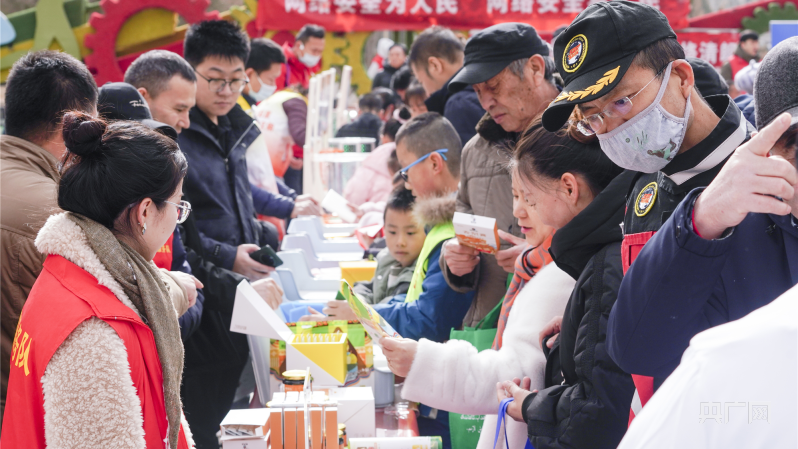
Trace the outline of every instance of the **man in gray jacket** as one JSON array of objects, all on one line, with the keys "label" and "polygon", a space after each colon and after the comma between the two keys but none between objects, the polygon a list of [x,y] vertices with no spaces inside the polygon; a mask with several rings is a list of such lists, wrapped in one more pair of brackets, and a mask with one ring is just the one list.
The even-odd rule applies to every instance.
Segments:
[{"label": "man in gray jacket", "polygon": [[449,91],[456,91],[472,85],[482,106],[487,112],[477,126],[477,134],[463,148],[460,184],[457,200],[457,211],[496,218],[501,238],[506,242],[495,256],[460,245],[455,238],[444,243],[440,264],[448,284],[458,292],[476,291],[476,295],[463,324],[473,326],[501,301],[506,291],[507,274],[513,272],[515,260],[527,245],[512,215],[512,196],[510,176],[506,168],[516,139],[560,92],[554,80],[555,66],[549,55],[549,48],[540,38],[533,27],[520,23],[504,23],[487,28],[474,35],[466,45],[464,67],[449,83]]}]

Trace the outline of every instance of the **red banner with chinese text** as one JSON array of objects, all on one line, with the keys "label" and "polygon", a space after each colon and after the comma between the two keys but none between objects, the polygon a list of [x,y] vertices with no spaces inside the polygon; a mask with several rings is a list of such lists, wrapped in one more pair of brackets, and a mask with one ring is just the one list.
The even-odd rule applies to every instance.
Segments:
[{"label": "red banner with chinese text", "polygon": [[726,63],[733,54],[737,47],[739,39],[739,31],[728,29],[694,29],[688,28],[677,32],[678,41],[684,49],[686,58],[694,57],[702,59],[715,67],[719,67]]},{"label": "red banner with chinese text", "polygon": [[[348,32],[355,31],[404,30],[422,30],[432,25],[439,25],[462,30],[481,29],[498,23],[511,22],[529,23],[540,31],[552,31],[561,26],[569,24],[581,11],[591,4],[601,0],[258,0],[257,22],[259,30],[297,30],[309,23],[321,25],[328,31]],[[666,15],[674,29],[686,28],[690,5],[690,0],[642,0],[643,2],[659,9]]]}]

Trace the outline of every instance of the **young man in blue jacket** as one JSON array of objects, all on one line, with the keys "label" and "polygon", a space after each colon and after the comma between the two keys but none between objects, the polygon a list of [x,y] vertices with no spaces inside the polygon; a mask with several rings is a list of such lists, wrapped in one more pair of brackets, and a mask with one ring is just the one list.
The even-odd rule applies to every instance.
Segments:
[{"label": "young man in blue jacket", "polygon": [[614,360],[625,370],[664,379],[676,368],[692,337],[709,328],[738,319],[767,304],[798,283],[798,166],[796,160],[798,139],[798,73],[784,68],[798,65],[798,36],[781,43],[772,49],[763,61],[756,83],[757,122],[761,131],[736,151],[708,187],[695,189],[682,201],[661,229],[644,247],[623,280],[618,299],[609,321],[610,332],[609,350]]},{"label": "young man in blue jacket", "polygon": [[[172,52],[164,50],[153,50],[143,54],[136,59],[125,72],[125,82],[134,86],[144,98],[143,107],[149,107],[153,119],[170,126],[179,134],[190,127],[193,108],[197,94],[197,76],[193,67],[182,57]],[[313,201],[303,197],[297,198],[297,193],[278,180],[277,184],[278,192],[274,193],[252,185],[251,190],[255,211],[259,214],[283,219],[300,215],[316,215],[321,211]],[[266,61],[267,68],[272,62]],[[277,51],[281,52],[278,46]]]},{"label": "young man in blue jacket", "polygon": [[[215,265],[240,274],[252,281],[265,277],[272,269],[253,260],[248,255],[267,243],[276,249],[278,244],[276,229],[270,224],[258,221],[250,184],[247,176],[246,151],[261,133],[253,120],[235,103],[246,82],[245,65],[249,51],[248,37],[235,24],[224,21],[207,21],[193,25],[187,33],[184,44],[184,56],[197,76],[196,106],[189,111],[190,125],[179,134],[178,142],[190,164],[182,189],[190,200],[200,239],[200,247],[204,258]],[[185,412],[199,449],[219,447],[216,432],[221,421],[230,409],[241,374],[248,360],[249,348],[245,335],[230,332],[231,310],[208,309],[208,303],[232,298],[211,298],[211,292],[207,291],[205,308],[199,328],[185,342],[185,366],[182,393]]]},{"label": "young man in blue jacket", "polygon": [[[452,222],[459,179],[460,157],[461,146],[456,131],[448,120],[435,112],[420,114],[402,126],[396,135],[397,157],[404,168],[400,172],[407,188],[416,197],[414,215],[425,228],[426,236],[407,295],[397,295],[391,302],[373,306],[402,337],[417,340],[423,338],[442,343],[449,339],[450,329],[461,327],[463,318],[471,304],[474,293],[458,293],[445,282],[439,263],[443,241],[455,237]],[[302,318],[319,320],[331,317],[338,319],[357,319],[345,301],[330,301],[323,311],[326,316],[316,313]]]}]

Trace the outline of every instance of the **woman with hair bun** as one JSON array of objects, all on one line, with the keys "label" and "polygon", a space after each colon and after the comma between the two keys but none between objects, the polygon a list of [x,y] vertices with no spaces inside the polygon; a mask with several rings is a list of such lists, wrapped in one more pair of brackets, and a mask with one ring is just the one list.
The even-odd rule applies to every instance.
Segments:
[{"label": "woman with hair bun", "polygon": [[175,141],[134,122],[119,121],[109,124],[82,113],[68,112],[63,118],[63,135],[67,151],[62,162],[57,204],[66,212],[50,217],[36,238],[36,247],[48,257],[21,313],[11,354],[11,369],[1,445],[23,448],[170,448],[187,449],[193,445],[187,424],[183,421],[180,388],[183,366],[183,352],[177,314],[170,298],[170,289],[151,259],[189,212],[190,204],[181,201],[183,179],[187,169],[187,162]]}]

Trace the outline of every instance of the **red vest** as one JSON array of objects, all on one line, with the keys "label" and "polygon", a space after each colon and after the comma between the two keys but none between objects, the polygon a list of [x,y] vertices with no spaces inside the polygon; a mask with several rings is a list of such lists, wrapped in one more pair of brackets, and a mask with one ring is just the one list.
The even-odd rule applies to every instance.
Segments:
[{"label": "red vest", "polygon": [[168,239],[164,245],[160,248],[153,259],[153,261],[158,268],[162,268],[170,271],[172,270],[173,252],[173,246],[174,232]]},{"label": "red vest", "polygon": [[[655,232],[643,232],[629,235],[624,235],[622,246],[622,264],[624,275],[625,275],[645,244],[654,236]],[[631,424],[635,417],[646,403],[650,400],[654,393],[654,377],[632,374],[633,382],[636,388],[631,409],[628,423]]]},{"label": "red vest", "polygon": [[732,80],[740,70],[749,65],[749,61],[748,61],[737,55],[733,54],[729,61],[732,74]]},{"label": "red vest", "polygon": [[[125,345],[132,380],[140,401],[147,449],[164,448],[168,425],[164,399],[162,371],[152,331],[141,321],[140,317],[86,271],[58,255],[49,255],[21,313],[12,350],[8,392],[0,444],[6,448],[45,448],[43,393],[41,379],[51,358],[62,343],[79,324],[92,317],[102,319],[114,329]],[[177,449],[188,449],[182,426]]]}]

